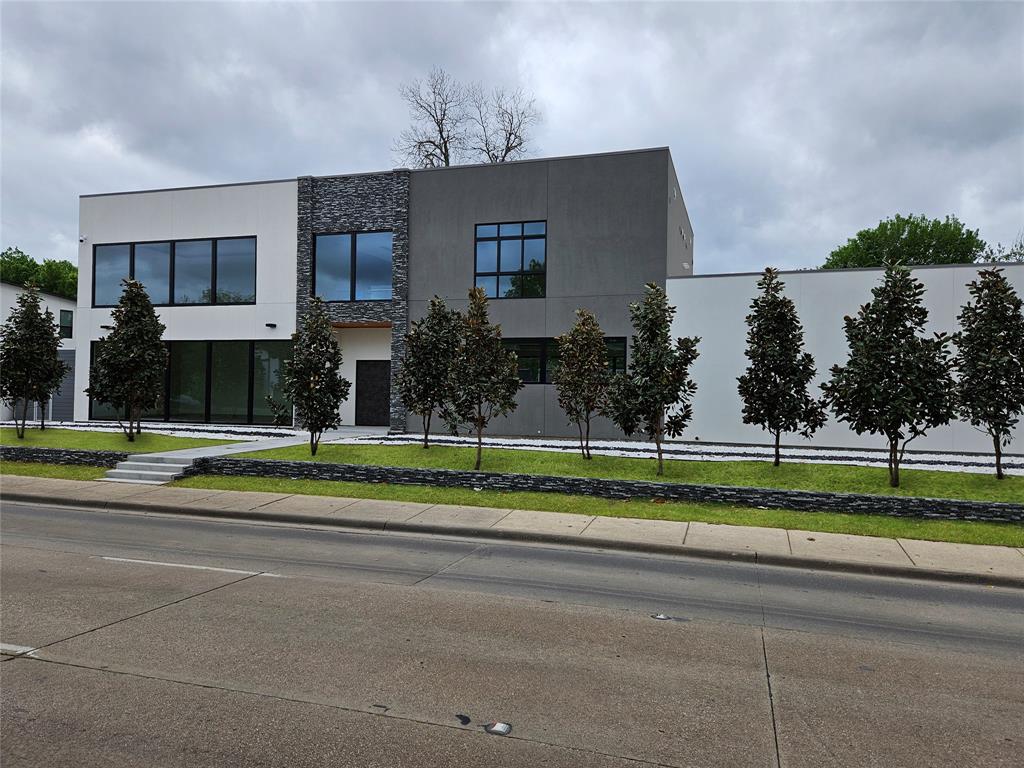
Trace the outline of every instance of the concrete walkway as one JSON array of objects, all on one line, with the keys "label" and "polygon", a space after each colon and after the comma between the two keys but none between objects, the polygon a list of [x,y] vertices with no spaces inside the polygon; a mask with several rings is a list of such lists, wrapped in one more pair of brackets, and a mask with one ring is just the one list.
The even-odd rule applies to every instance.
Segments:
[{"label": "concrete walkway", "polygon": [[1024,548],[957,544],[778,529],[593,516],[534,511],[349,498],[138,485],[3,475],[0,481],[0,501],[38,503],[273,522],[516,540],[747,561],[818,569],[1024,587]]}]

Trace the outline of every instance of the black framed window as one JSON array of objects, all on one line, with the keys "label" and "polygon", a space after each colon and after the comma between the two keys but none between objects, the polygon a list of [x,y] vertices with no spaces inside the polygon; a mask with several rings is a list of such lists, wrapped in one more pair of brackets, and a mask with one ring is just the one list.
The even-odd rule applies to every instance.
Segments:
[{"label": "black framed window", "polygon": [[546,222],[542,221],[527,222],[478,224],[475,230],[475,266],[474,285],[483,289],[489,298],[544,298],[546,286]]},{"label": "black framed window", "polygon": [[59,336],[63,339],[71,339],[73,336],[73,311],[61,309],[59,312]]},{"label": "black framed window", "polygon": [[131,275],[131,244],[111,244],[109,245],[95,245],[93,253],[93,305],[99,307],[113,306],[117,304],[122,292],[121,281]]},{"label": "black framed window", "polygon": [[115,306],[122,292],[121,279],[130,276],[142,283],[155,306],[227,304],[253,304],[256,300],[256,238],[251,236],[225,238],[131,243],[94,246],[93,307]]},{"label": "black framed window", "polygon": [[312,293],[329,302],[370,301],[384,301],[392,299],[392,274],[393,232],[361,232],[357,233],[327,233],[314,235],[314,261]]},{"label": "black framed window", "polygon": [[[552,384],[558,363],[558,345],[556,339],[506,339],[502,341],[506,348],[516,352],[518,359],[518,375],[525,385],[539,383]],[[626,369],[626,339],[622,337],[605,338],[609,371],[613,373],[623,373]]]}]

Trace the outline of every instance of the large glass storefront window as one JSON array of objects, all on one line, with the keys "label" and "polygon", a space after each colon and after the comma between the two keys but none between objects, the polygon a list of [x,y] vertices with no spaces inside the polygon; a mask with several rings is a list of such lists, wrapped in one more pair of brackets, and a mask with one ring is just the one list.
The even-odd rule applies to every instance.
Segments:
[{"label": "large glass storefront window", "polygon": [[[168,341],[169,361],[165,387],[155,408],[143,413],[142,419],[152,421],[201,422],[232,424],[274,424],[274,414],[266,400],[268,395],[290,412],[290,405],[283,392],[284,366],[291,356],[292,344],[290,340],[271,340],[259,341],[242,340],[238,341]],[[90,405],[90,419],[115,420],[118,416],[111,407],[92,401]]]},{"label": "large glass storefront window", "polygon": [[291,356],[292,341],[256,341],[254,345],[253,368],[253,422],[261,424],[273,423],[274,415],[267,400],[268,396],[278,403],[282,404],[290,412],[291,406],[284,394],[283,388],[284,366]]},{"label": "large glass storefront window", "polygon": [[170,343],[169,417],[170,421],[196,421],[201,422],[206,421],[207,342],[180,341]]},{"label": "large glass storefront window", "polygon": [[217,341],[211,343],[210,402],[210,421],[216,423],[246,423],[248,419],[249,397],[249,374],[251,341]]}]

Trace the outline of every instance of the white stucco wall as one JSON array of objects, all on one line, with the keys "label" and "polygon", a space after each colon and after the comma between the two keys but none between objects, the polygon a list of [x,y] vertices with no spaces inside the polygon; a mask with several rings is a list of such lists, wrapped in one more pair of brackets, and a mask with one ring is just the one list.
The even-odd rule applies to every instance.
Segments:
[{"label": "white stucco wall", "polygon": [[158,308],[157,312],[166,326],[165,340],[288,339],[295,330],[297,211],[297,182],[286,181],[82,197],[80,201],[79,287],[75,337],[78,341],[75,420],[88,419],[87,377],[91,341],[105,334],[101,326],[110,324],[110,309],[92,309],[92,256],[94,244],[255,235],[257,240],[256,269],[256,304],[241,306],[191,306]]},{"label": "white stucco wall", "polygon": [[[694,418],[682,439],[747,444],[769,444],[768,435],[757,427],[741,423],[742,402],[737,391],[737,379],[748,365],[745,353],[747,327],[745,321],[751,299],[756,295],[758,274],[680,277],[666,281],[669,303],[677,308],[673,336],[701,336],[700,355],[691,371],[699,387],[694,402]],[[787,295],[793,299],[805,330],[806,349],[814,355],[818,374],[812,390],[819,393],[818,384],[826,379],[831,365],[845,362],[848,353],[842,320],[871,299],[870,289],[881,281],[883,270],[837,270],[781,273]],[[929,313],[928,331],[958,331],[957,314],[970,297],[965,284],[977,277],[977,265],[917,268],[912,273],[927,287],[924,300]],[[932,431],[910,444],[911,449],[968,452],[991,452],[991,440],[967,424],[959,422]],[[877,435],[858,435],[833,419],[809,441],[795,434],[782,437],[785,444],[830,447],[884,447],[884,439]],[[1019,295],[1024,296],[1024,264],[1002,265]],[[1018,427],[1010,452],[1024,454],[1024,429]]]},{"label": "white stucco wall", "polygon": [[340,410],[342,426],[351,426],[355,424],[356,374],[356,361],[361,360],[391,360],[391,328],[336,328],[334,332],[342,351],[343,360],[341,368],[341,375],[352,383],[348,399],[342,403]]}]

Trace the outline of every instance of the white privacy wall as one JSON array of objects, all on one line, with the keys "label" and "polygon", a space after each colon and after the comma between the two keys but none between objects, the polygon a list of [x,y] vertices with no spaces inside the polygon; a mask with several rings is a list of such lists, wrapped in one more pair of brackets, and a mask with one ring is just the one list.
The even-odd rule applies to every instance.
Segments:
[{"label": "white privacy wall", "polygon": [[[694,400],[694,418],[682,439],[747,444],[770,444],[767,434],[758,427],[742,423],[742,402],[737,391],[737,379],[746,367],[746,316],[757,289],[758,274],[677,277],[667,281],[668,299],[678,309],[673,328],[673,336],[700,336],[699,356],[691,371],[699,387]],[[806,348],[816,359],[817,375],[812,391],[820,395],[819,384],[826,379],[831,365],[845,362],[848,353],[842,320],[871,299],[870,289],[881,282],[883,269],[782,272],[785,292],[794,302],[804,327]],[[970,296],[965,285],[976,277],[979,267],[975,265],[914,268],[913,273],[926,287],[924,301],[929,313],[928,332],[958,331],[957,315]],[[966,423],[958,422],[933,430],[910,444],[909,449],[966,452],[991,452],[991,440]],[[879,435],[859,435],[833,418],[809,441],[797,435],[783,435],[784,445],[812,445],[821,447],[882,448],[885,440]],[[1020,296],[1024,297],[1024,264],[1000,265]],[[1018,425],[1010,453],[1024,453],[1024,430]]]},{"label": "white privacy wall", "polygon": [[295,330],[296,302],[297,181],[282,181],[80,197],[79,284],[75,336],[77,342],[75,420],[88,419],[88,399],[83,390],[88,384],[90,342],[107,333],[100,326],[110,324],[110,309],[92,309],[92,247],[98,244],[256,235],[256,303],[254,305],[157,307],[157,312],[166,327],[165,340],[288,340]]}]

